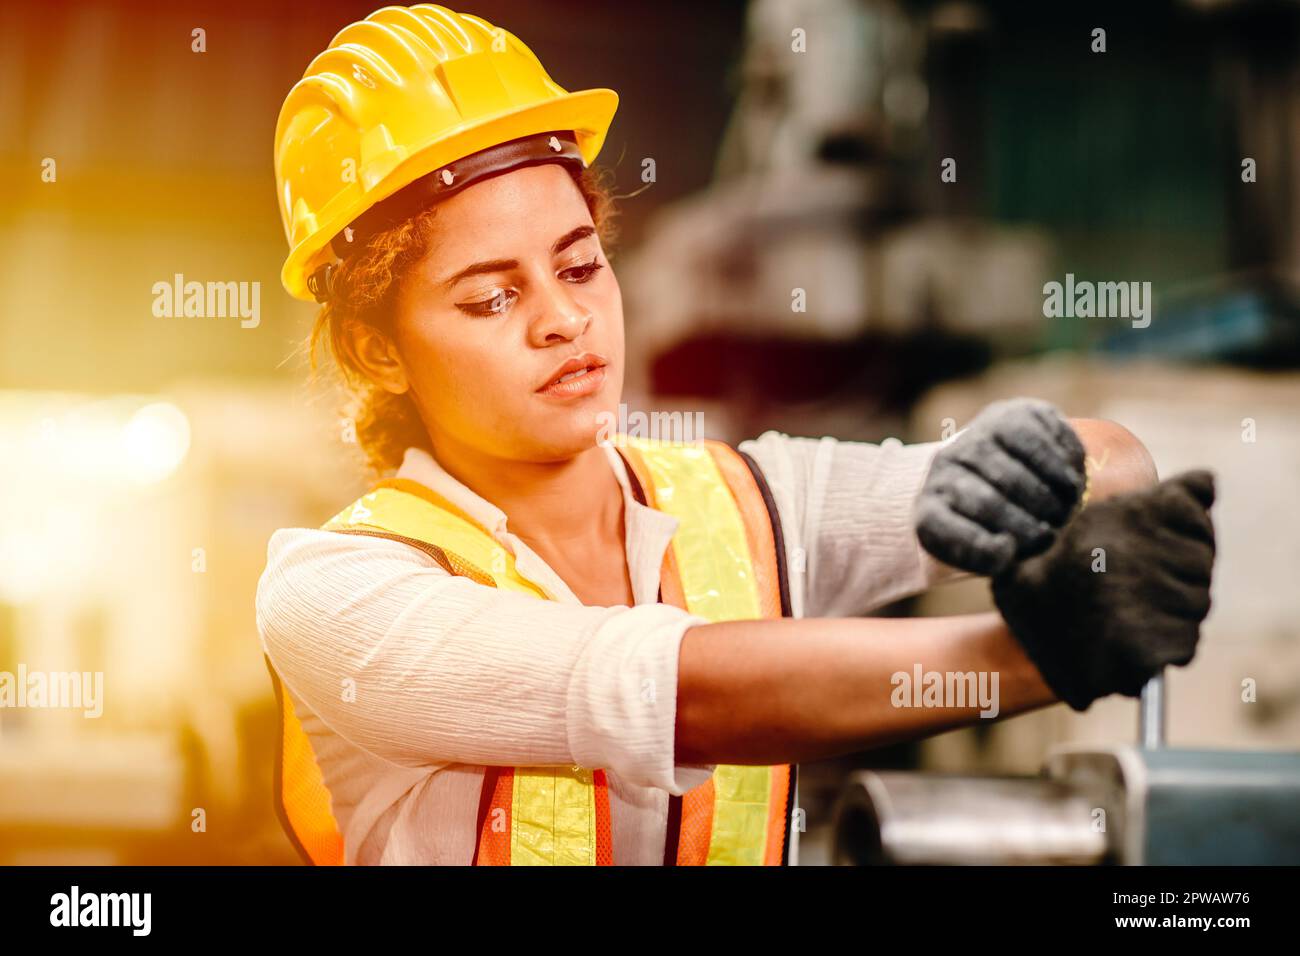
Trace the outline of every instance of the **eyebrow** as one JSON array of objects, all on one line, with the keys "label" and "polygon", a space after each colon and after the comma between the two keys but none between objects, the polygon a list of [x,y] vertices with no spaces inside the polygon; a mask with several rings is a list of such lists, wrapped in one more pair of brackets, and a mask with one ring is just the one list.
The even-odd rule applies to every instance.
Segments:
[{"label": "eyebrow", "polygon": [[[462,279],[481,274],[500,272],[516,268],[520,265],[518,259],[499,259],[483,261],[473,264],[453,275],[442,283],[443,287],[449,289]],[[584,225],[572,229],[553,244],[550,251],[553,256],[558,254],[571,245],[594,234],[596,229],[590,225]]]}]

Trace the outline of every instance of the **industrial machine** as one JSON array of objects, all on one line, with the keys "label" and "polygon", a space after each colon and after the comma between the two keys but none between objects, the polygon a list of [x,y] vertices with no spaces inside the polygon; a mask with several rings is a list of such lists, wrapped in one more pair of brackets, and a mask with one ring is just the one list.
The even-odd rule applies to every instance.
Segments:
[{"label": "industrial machine", "polygon": [[976,777],[902,772],[859,771],[852,776],[837,806],[833,831],[833,862],[840,865],[1030,864],[1035,865],[1229,865],[1300,864],[1300,753],[1167,748],[1164,744],[1165,692],[1163,677],[1152,678],[1140,700],[1139,742],[1102,749],[1066,747],[1050,751],[1039,778]]}]

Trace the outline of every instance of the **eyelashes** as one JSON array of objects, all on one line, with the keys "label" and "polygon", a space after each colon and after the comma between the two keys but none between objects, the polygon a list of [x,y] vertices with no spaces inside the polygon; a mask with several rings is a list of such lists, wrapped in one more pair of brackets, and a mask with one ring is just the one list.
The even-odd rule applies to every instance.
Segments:
[{"label": "eyelashes", "polygon": [[483,317],[500,314],[504,312],[518,295],[512,290],[500,290],[497,294],[484,301],[467,303],[460,303],[456,306],[462,311],[472,316]]},{"label": "eyelashes", "polygon": [[583,274],[582,279],[575,280],[579,283],[589,282],[594,275],[605,267],[597,259],[590,262],[563,271],[568,272],[579,272]]},{"label": "eyelashes", "polygon": [[[488,299],[475,302],[458,303],[457,308],[469,315],[479,317],[487,317],[503,314],[520,297],[516,291],[509,289],[501,289]],[[605,266],[597,260],[564,269],[560,275],[575,273],[580,277],[569,280],[574,284],[584,284],[591,281]]]}]

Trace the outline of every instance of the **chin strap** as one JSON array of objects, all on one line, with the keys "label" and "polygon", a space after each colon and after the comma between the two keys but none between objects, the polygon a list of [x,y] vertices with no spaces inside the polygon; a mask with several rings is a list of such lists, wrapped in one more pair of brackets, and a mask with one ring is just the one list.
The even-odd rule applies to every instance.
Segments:
[{"label": "chin strap", "polygon": [[333,278],[338,266],[334,263],[326,263],[317,268],[307,279],[307,287],[318,303],[326,303],[331,296]]}]

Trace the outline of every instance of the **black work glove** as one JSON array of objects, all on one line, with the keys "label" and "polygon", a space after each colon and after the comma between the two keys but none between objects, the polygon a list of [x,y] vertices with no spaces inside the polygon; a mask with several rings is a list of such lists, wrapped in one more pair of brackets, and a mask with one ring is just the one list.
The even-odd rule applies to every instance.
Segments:
[{"label": "black work glove", "polygon": [[954,567],[984,575],[995,575],[1016,560],[1044,551],[1070,517],[1085,487],[1085,451],[1080,439],[1062,415],[1051,404],[1031,398],[994,402],[976,416],[966,430],[936,453],[916,506],[916,531],[922,546],[939,560]]},{"label": "black work glove", "polygon": [[1148,490],[1105,499],[1082,510],[1046,552],[1017,563],[992,580],[993,597],[1008,626],[1055,694],[1077,711],[1084,711],[1097,698],[1114,693],[1138,697],[1145,682],[1167,665],[1185,665],[1193,659],[1199,637],[1199,625],[1210,609],[1210,581],[1215,549],[1213,526],[1208,511],[1215,498],[1213,477],[1208,471],[1192,471],[1173,477]]}]

